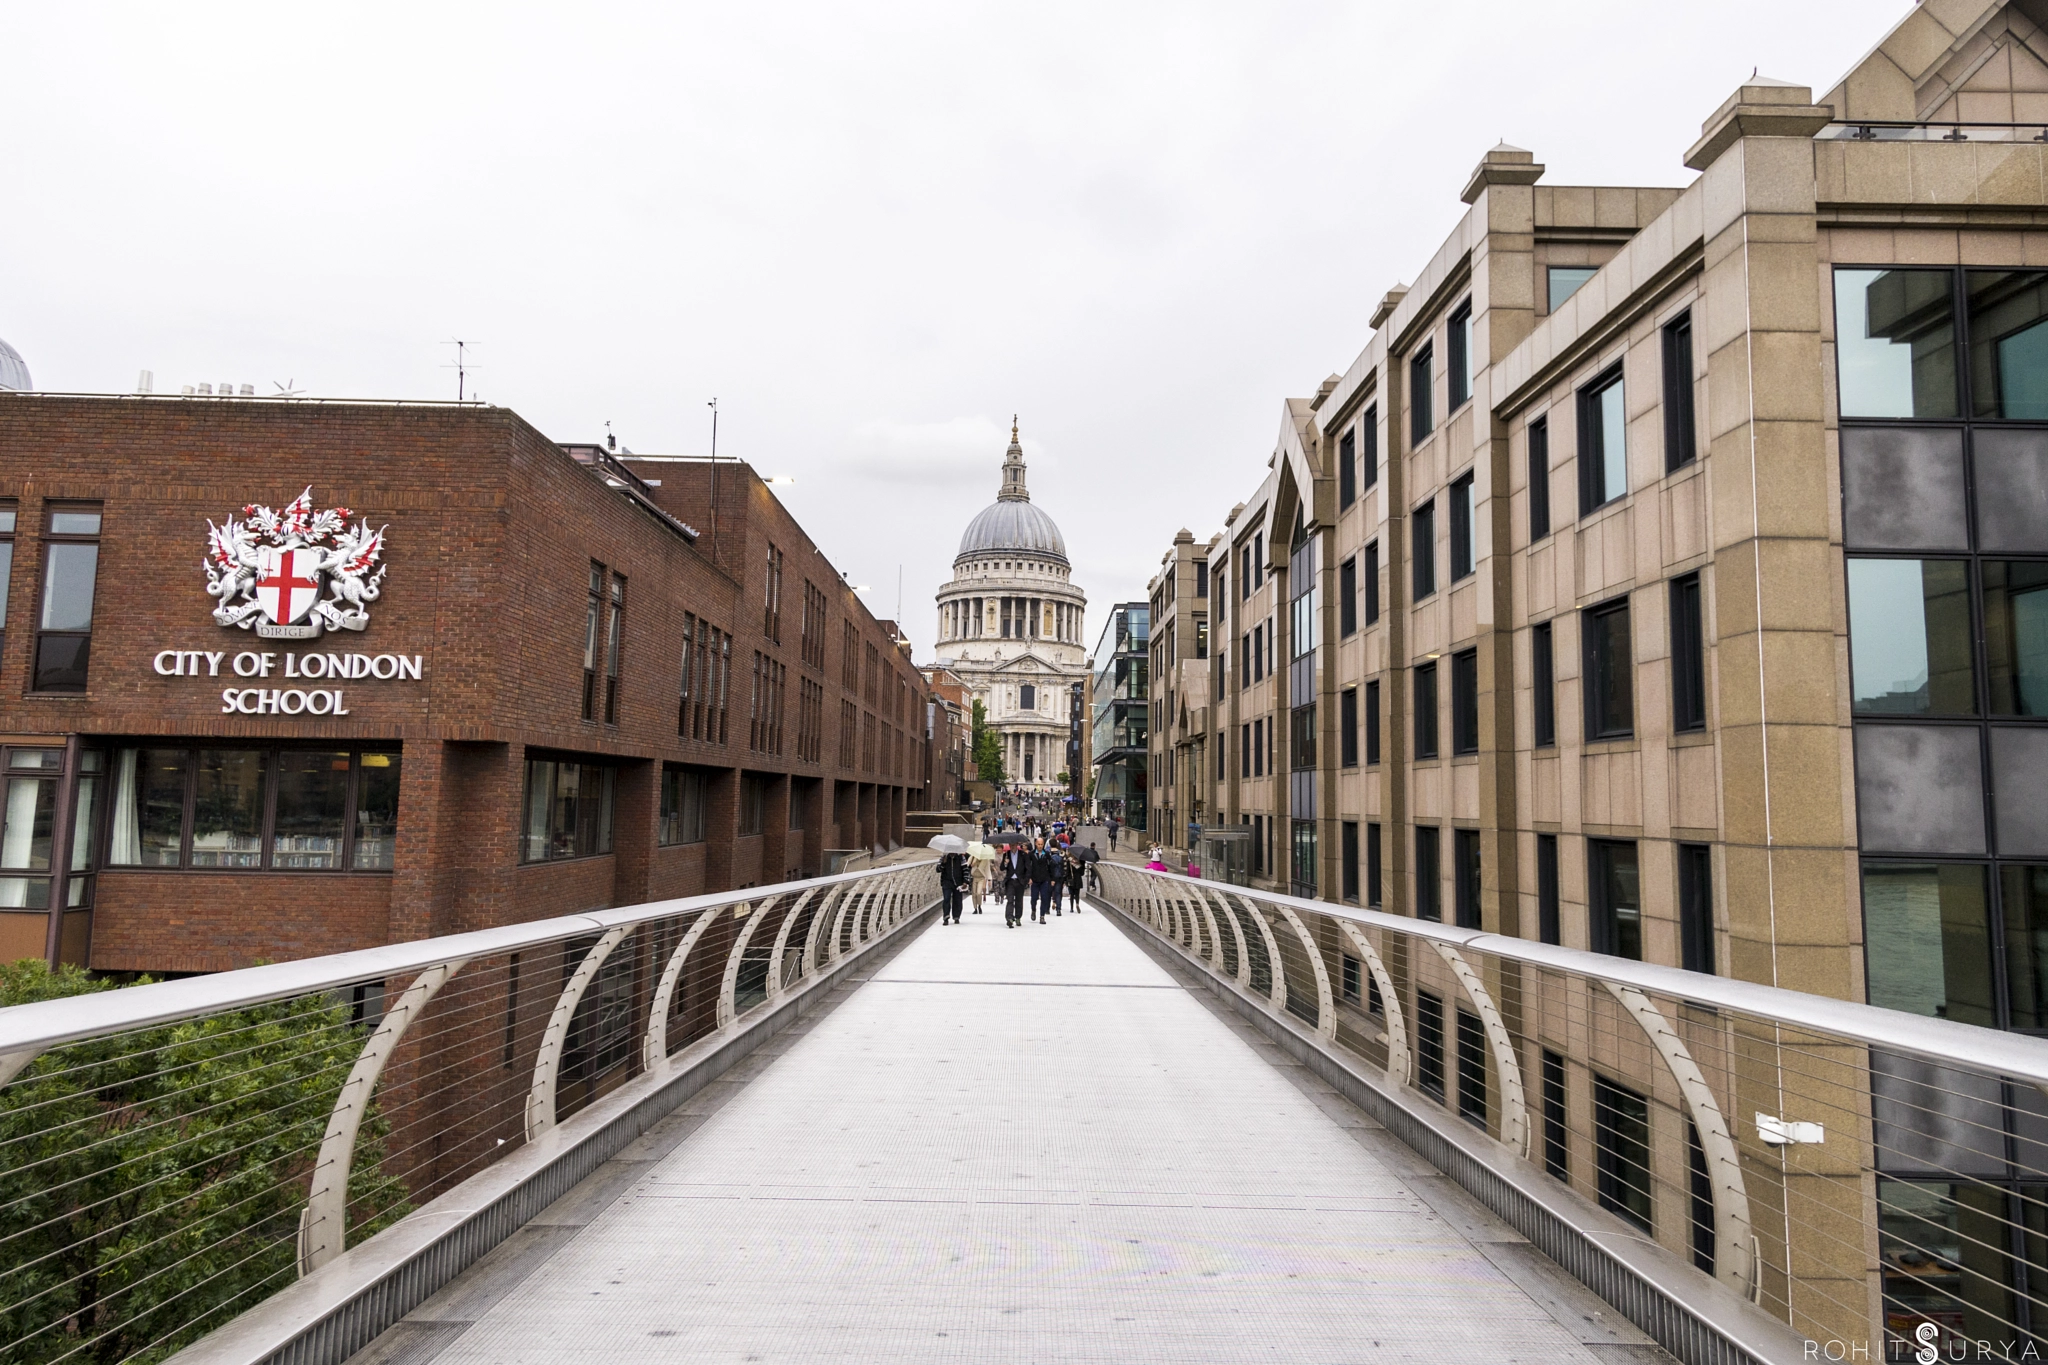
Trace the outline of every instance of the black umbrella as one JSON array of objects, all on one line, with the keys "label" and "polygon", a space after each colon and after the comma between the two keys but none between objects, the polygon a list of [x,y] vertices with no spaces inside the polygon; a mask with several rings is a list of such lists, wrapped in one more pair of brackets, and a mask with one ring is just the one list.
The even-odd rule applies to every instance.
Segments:
[{"label": "black umbrella", "polygon": [[1075,849],[1072,856],[1083,862],[1099,862],[1101,857],[1100,851],[1092,845],[1082,845]]}]

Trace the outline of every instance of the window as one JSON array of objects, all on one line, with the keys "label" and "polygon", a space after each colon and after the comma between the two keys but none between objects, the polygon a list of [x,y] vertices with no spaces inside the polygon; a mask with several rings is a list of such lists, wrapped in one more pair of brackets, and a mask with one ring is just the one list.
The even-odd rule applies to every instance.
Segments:
[{"label": "window", "polygon": [[[1195,595],[1200,598],[1207,598],[1210,594],[1210,574],[1209,565],[1206,560],[1197,560],[1194,565],[1195,575]],[[1069,632],[1078,638],[1078,632]]]},{"label": "window", "polygon": [[1558,840],[1556,835],[1539,833],[1536,837],[1536,884],[1539,942],[1555,945],[1561,944],[1560,901],[1559,891]]},{"label": "window", "polygon": [[1259,718],[1253,722],[1253,776],[1262,777],[1266,775],[1267,767],[1268,744],[1266,735],[1270,722],[1265,718]]},{"label": "window", "polygon": [[595,720],[596,712],[598,667],[606,573],[605,565],[593,561],[589,568],[581,714],[583,721]]},{"label": "window", "polygon": [[1450,579],[1454,582],[1471,575],[1475,568],[1474,527],[1474,489],[1473,474],[1469,472],[1449,485],[1449,518]]},{"label": "window", "polygon": [[1546,620],[1531,627],[1532,685],[1532,740],[1535,747],[1550,747],[1556,745],[1555,702],[1555,675],[1552,624]]},{"label": "window", "polygon": [[11,573],[17,515],[17,508],[11,503],[0,503],[0,643],[4,643],[4,632],[6,624],[7,603],[11,586]]},{"label": "window", "polygon": [[1360,582],[1363,593],[1364,621],[1367,625],[1377,623],[1380,618],[1380,596],[1379,592],[1380,574],[1379,542],[1373,541],[1364,548]]},{"label": "window", "polygon": [[[842,623],[842,688],[849,693],[858,693],[860,681],[860,656],[861,643],[857,626],[851,619]],[[981,635],[981,616],[983,599],[973,599],[974,620],[970,634],[977,636]]]},{"label": "window", "polygon": [[1953,419],[1960,415],[1953,307],[1954,271],[1942,269],[1859,270],[1838,268],[1834,273],[1839,409],[1841,417]]},{"label": "window", "polygon": [[1361,418],[1358,429],[1360,433],[1360,484],[1363,489],[1374,487],[1378,481],[1379,453],[1377,410],[1375,405],[1367,408]]},{"label": "window", "polygon": [[1621,367],[1616,365],[1578,394],[1579,466],[1582,516],[1622,497],[1628,492],[1625,398]]},{"label": "window", "polygon": [[1547,418],[1540,418],[1527,425],[1527,454],[1529,487],[1528,504],[1529,539],[1532,544],[1548,536],[1551,530],[1550,479]]},{"label": "window", "polygon": [[1314,771],[1316,765],[1316,705],[1310,704],[1289,709],[1290,747],[1290,772]]},{"label": "window", "polygon": [[1432,404],[1432,348],[1425,345],[1411,360],[1409,373],[1410,379],[1411,446],[1418,446],[1428,438],[1434,427]]},{"label": "window", "polygon": [[1597,1074],[1594,1078],[1595,1130],[1599,1203],[1603,1206],[1649,1233],[1652,1229],[1652,1204],[1649,1163],[1650,1133],[1647,1102],[1644,1097]]},{"label": "window", "polygon": [[1597,267],[1587,266],[1551,266],[1546,269],[1548,294],[1547,311],[1553,313],[1597,272]]},{"label": "window", "polygon": [[713,743],[723,743],[726,735],[725,717],[732,636],[693,614],[685,613],[678,715],[678,733],[681,737]]},{"label": "window", "polygon": [[101,521],[98,506],[51,504],[46,513],[42,595],[32,691],[54,693],[83,693],[87,687]]},{"label": "window", "polygon": [[1415,918],[1441,922],[1441,907],[1440,830],[1432,826],[1416,826]]},{"label": "window", "polygon": [[1451,660],[1452,700],[1452,739],[1453,753],[1459,755],[1477,754],[1479,746],[1478,660],[1476,648],[1453,654]]},{"label": "window", "polygon": [[1588,839],[1588,907],[1591,951],[1638,961],[1642,960],[1641,905],[1636,845],[1632,842]]},{"label": "window", "polygon": [[1368,766],[1381,763],[1381,713],[1380,704],[1381,684],[1377,679],[1366,683],[1364,689],[1364,761]]},{"label": "window", "polygon": [[[1874,1005],[1986,1027],[2000,1027],[1989,894],[1985,868],[1980,865],[1866,863],[1863,873],[1867,998]],[[2008,971],[2015,985],[2038,981],[2042,954],[2038,935],[2020,933],[2008,953]],[[2024,930],[2033,899],[2026,896],[2027,877],[2006,890],[2019,892],[2008,909],[2009,917]],[[2016,998],[2015,1021],[2038,1029],[2042,1018],[2030,1005],[2038,991],[2026,989]]]},{"label": "window", "polygon": [[529,758],[525,764],[524,834],[520,861],[527,863],[563,860],[611,853],[614,788],[614,771],[610,766],[581,762]]},{"label": "window", "polygon": [[1569,1179],[1568,1117],[1565,1062],[1560,1055],[1544,1049],[1541,1056],[1542,1114],[1544,1135],[1543,1146],[1543,1162],[1547,1174],[1561,1181]]},{"label": "window", "polygon": [[[1859,715],[1973,715],[1977,712],[1967,568],[1962,561],[1852,558],[1847,561],[1853,705]],[[2000,617],[1987,582],[1986,607],[1987,644],[2000,637]]]},{"label": "window", "polygon": [[610,613],[608,625],[606,657],[604,722],[609,725],[617,725],[622,642],[626,581],[624,577],[614,573],[610,583]]},{"label": "window", "polygon": [[[1341,853],[1340,886],[1342,899],[1349,904],[1358,905],[1360,892],[1360,858],[1359,825],[1354,821],[1343,821],[1340,827],[1340,847]],[[1358,995],[1355,978],[1355,960],[1348,957],[1345,960],[1348,974],[1347,998],[1355,1000]]]},{"label": "window", "polygon": [[1671,657],[1674,729],[1681,732],[1705,730],[1707,722],[1704,630],[1700,575],[1696,572],[1673,580],[1670,586]]},{"label": "window", "polygon": [[1253,750],[1251,725],[1247,723],[1241,727],[1240,747],[1240,776],[1248,778],[1252,776],[1252,760]]},{"label": "window", "polygon": [[[807,579],[804,585],[804,605],[802,622],[801,655],[803,663],[822,672],[826,665],[826,648],[828,617],[828,604],[824,593]],[[956,612],[959,604],[952,604]]]},{"label": "window", "polygon": [[1581,612],[1585,706],[1585,737],[1587,741],[1630,737],[1633,733],[1631,646],[1627,599],[1623,598]]},{"label": "window", "polygon": [[1442,1000],[1431,992],[1417,990],[1417,1075],[1419,1087],[1441,1103],[1445,1096],[1445,1068]]},{"label": "window", "polygon": [[1419,602],[1436,591],[1434,509],[1433,501],[1416,509],[1411,515],[1412,593],[1412,600]]},{"label": "window", "polygon": [[1367,823],[1365,857],[1366,863],[1365,889],[1367,906],[1376,908],[1383,906],[1382,825],[1376,822]]},{"label": "window", "polygon": [[1358,712],[1358,688],[1352,687],[1341,690],[1339,696],[1339,742],[1340,766],[1348,768],[1358,766],[1359,757]]},{"label": "window", "polygon": [[767,548],[767,555],[764,588],[764,634],[768,640],[780,644],[780,596],[783,576],[784,556],[782,551],[771,544]]},{"label": "window", "polygon": [[1357,571],[1357,561],[1354,557],[1345,559],[1339,566],[1339,621],[1340,637],[1348,637],[1358,630],[1357,596],[1358,592]]},{"label": "window", "polygon": [[1471,368],[1472,308],[1468,298],[1459,304],[1449,317],[1447,331],[1447,356],[1448,410],[1453,412],[1470,399],[1472,393]]},{"label": "window", "polygon": [[1453,831],[1453,881],[1455,922],[1460,928],[1481,928],[1481,833],[1474,829],[1458,829]]},{"label": "window", "polygon": [[[48,910],[52,897],[51,874],[56,845],[55,835],[65,755],[62,748],[12,748],[5,753],[4,801],[0,808],[0,909]],[[99,750],[80,751],[74,801],[69,876],[65,897],[66,908],[90,907],[93,863],[104,778],[104,756]]]},{"label": "window", "polygon": [[708,775],[702,770],[671,766],[662,769],[659,810],[658,843],[664,847],[704,842],[706,838],[706,810],[708,798]]},{"label": "window", "polygon": [[[1988,561],[1981,563],[1986,659],[1991,715],[2048,717],[2048,562]],[[1871,562],[1851,560],[1852,567]]]},{"label": "window", "polygon": [[779,754],[783,751],[784,699],[786,684],[786,666],[756,650],[755,654],[750,702],[749,748],[757,752]]},{"label": "window", "polygon": [[1291,894],[1308,898],[1316,897],[1317,867],[1316,844],[1316,824],[1314,820],[1296,819],[1291,821],[1292,869]]},{"label": "window", "polygon": [[1966,273],[1969,350],[1968,382],[1974,416],[1980,420],[2048,421],[2048,271],[1974,271]]},{"label": "window", "polygon": [[1362,994],[1362,963],[1356,958],[1344,953],[1341,958],[1340,973],[1341,993],[1344,1000],[1351,1003],[1360,1003]]},{"label": "window", "polygon": [[204,749],[160,746],[122,749],[116,756],[107,860],[113,866],[291,871],[390,871],[394,862],[401,757],[395,752],[346,748]]},{"label": "window", "polygon": [[1338,447],[1338,489],[1340,510],[1349,508],[1357,499],[1358,489],[1356,463],[1356,444],[1354,432],[1347,430],[1340,437]]},{"label": "window", "polygon": [[1021,684],[1018,690],[1018,704],[1020,709],[1027,710],[1037,710],[1037,690],[1034,684]]},{"label": "window", "polygon": [[817,763],[822,760],[822,732],[824,720],[824,686],[811,678],[800,678],[800,690],[797,756],[802,762]]},{"label": "window", "polygon": [[1663,393],[1662,397],[1666,467],[1668,473],[1693,462],[1696,456],[1692,330],[1692,322],[1688,311],[1662,328]]},{"label": "window", "polygon": [[1482,1128],[1487,1124],[1488,1106],[1486,1057],[1488,1048],[1483,1024],[1479,1017],[1461,1008],[1456,1011],[1456,1035],[1458,1083],[1457,1110],[1460,1117]]},{"label": "window", "polygon": [[1435,662],[1416,665],[1413,671],[1414,731],[1415,755],[1417,759],[1433,759],[1438,757],[1437,673]]},{"label": "window", "polygon": [[766,831],[769,788],[776,779],[762,774],[745,773],[741,775],[737,834],[741,836],[761,835]]},{"label": "window", "polygon": [[1715,951],[1711,855],[1710,846],[1702,844],[1679,844],[1678,849],[1679,930],[1682,968],[1711,975],[1715,972]]},{"label": "window", "polygon": [[842,770],[853,771],[858,762],[857,748],[860,728],[860,715],[856,702],[842,698],[840,709],[838,756],[837,763]]}]

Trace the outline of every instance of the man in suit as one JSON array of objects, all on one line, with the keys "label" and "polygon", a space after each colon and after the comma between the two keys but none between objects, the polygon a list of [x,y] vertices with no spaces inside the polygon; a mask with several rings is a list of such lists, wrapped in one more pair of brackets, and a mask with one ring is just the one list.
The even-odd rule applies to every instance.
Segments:
[{"label": "man in suit", "polygon": [[1020,843],[1007,846],[997,865],[997,875],[1005,903],[1005,927],[1017,927],[1021,922],[1023,911],[1023,898],[1030,882],[1029,853]]},{"label": "man in suit", "polygon": [[1030,855],[1029,870],[1033,920],[1042,923],[1048,921],[1057,877],[1057,858],[1042,839],[1037,839]]}]

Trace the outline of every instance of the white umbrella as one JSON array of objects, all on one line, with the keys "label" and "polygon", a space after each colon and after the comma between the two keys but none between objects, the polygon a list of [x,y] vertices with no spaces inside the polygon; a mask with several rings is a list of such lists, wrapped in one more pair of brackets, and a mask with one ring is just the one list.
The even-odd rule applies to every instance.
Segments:
[{"label": "white umbrella", "polygon": [[997,850],[989,844],[979,841],[974,841],[967,845],[966,852],[969,857],[976,860],[992,862],[997,858]]},{"label": "white umbrella", "polygon": [[942,854],[956,854],[968,852],[967,842],[955,835],[947,834],[939,834],[928,840],[928,847]]}]

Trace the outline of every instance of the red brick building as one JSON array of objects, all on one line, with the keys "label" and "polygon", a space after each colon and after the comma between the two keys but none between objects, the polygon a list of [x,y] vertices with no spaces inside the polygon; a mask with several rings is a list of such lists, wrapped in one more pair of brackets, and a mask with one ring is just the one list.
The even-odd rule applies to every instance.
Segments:
[{"label": "red brick building", "polygon": [[749,467],[732,461],[615,459],[598,446],[558,446],[506,409],[461,405],[0,394],[0,960],[49,954],[104,970],[209,971],[823,872],[835,851],[893,845],[927,781],[927,686],[908,658]]}]

